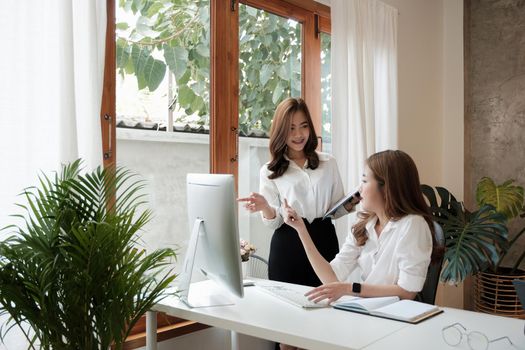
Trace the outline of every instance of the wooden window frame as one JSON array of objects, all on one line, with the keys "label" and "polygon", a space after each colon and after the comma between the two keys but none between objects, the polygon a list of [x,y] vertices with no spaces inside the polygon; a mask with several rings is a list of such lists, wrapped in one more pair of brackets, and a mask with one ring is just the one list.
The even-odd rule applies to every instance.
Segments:
[{"label": "wooden window frame", "polygon": [[302,25],[301,37],[302,46],[301,73],[301,96],[307,104],[310,111],[317,135],[322,136],[321,70],[321,46],[319,33],[322,32],[330,33],[331,26],[330,13],[330,7],[310,0],[239,0],[240,3],[277,15],[295,20]]},{"label": "wooden window frame", "polygon": [[[322,135],[321,87],[320,32],[331,33],[330,7],[311,0],[210,0],[210,32],[211,36],[210,51],[210,173],[232,173],[238,179],[238,149],[239,135],[238,130],[239,114],[239,6],[239,2],[284,17],[296,20],[302,24],[302,64],[301,94],[309,106],[317,134]],[[104,167],[115,167],[117,158],[116,153],[116,33],[115,0],[107,0],[107,17],[103,90],[100,116],[101,124],[103,159]],[[163,340],[204,329],[206,326],[160,314],[159,336]],[[143,319],[134,329],[125,348],[131,349],[141,346],[145,343]]]}]

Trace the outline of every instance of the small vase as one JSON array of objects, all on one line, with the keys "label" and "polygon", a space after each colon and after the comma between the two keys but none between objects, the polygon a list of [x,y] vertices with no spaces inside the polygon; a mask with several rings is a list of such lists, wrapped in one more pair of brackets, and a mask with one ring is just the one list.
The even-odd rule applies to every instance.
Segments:
[{"label": "small vase", "polygon": [[247,278],[248,272],[248,263],[247,261],[243,261],[241,264],[242,268],[242,277],[243,279]]}]

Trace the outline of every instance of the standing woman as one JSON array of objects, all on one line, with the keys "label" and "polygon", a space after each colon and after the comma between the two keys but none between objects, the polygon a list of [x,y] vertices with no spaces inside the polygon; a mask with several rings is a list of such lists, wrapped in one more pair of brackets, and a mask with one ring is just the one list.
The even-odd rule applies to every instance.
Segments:
[{"label": "standing woman", "polygon": [[[284,222],[281,206],[285,200],[296,209],[297,214],[303,218],[313,243],[323,258],[329,261],[335,257],[339,250],[338,242],[334,226],[329,218],[322,220],[323,215],[345,194],[335,159],[328,154],[317,152],[318,141],[307,105],[302,99],[288,98],[279,104],[275,112],[270,133],[270,145],[271,161],[263,166],[260,171],[260,193],[251,193],[249,197],[238,199],[245,203],[245,208],[251,212],[261,212],[263,223],[274,230],[271,242],[269,258],[269,279],[297,284],[312,286],[318,286],[322,283],[314,271],[303,248],[301,241],[293,228]],[[340,217],[352,209],[353,204],[347,204],[336,212],[334,218]]]}]

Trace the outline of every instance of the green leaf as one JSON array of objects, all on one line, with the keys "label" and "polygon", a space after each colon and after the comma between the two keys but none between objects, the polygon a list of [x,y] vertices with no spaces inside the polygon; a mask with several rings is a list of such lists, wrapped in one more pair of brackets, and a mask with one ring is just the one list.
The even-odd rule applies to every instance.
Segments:
[{"label": "green leaf", "polygon": [[188,51],[181,47],[177,46],[173,47],[169,45],[165,44],[163,46],[164,58],[170,69],[175,75],[176,79],[179,80],[183,75],[186,71],[188,63]]},{"label": "green leaf", "polygon": [[150,54],[149,50],[138,45],[134,44],[132,47],[131,52],[131,57],[133,64],[135,72],[138,75],[142,74],[142,71],[145,65]]},{"label": "green leaf", "polygon": [[178,93],[178,101],[180,105],[186,108],[186,107],[190,106],[194,99],[196,95],[194,93],[191,89],[184,85],[183,86],[179,86]]},{"label": "green leaf", "polygon": [[147,85],[150,91],[155,91],[164,78],[166,69],[166,65],[162,61],[154,59],[150,56],[147,61],[144,67],[143,74]]},{"label": "green leaf", "polygon": [[158,37],[160,33],[154,30],[150,27],[149,20],[147,17],[141,16],[137,21],[136,28],[136,32],[146,38],[154,38]]},{"label": "green leaf", "polygon": [[125,42],[121,41],[117,41],[116,50],[116,60],[117,68],[125,68],[128,63],[130,56],[131,52],[130,51],[130,47],[125,44]]},{"label": "green leaf", "polygon": [[121,22],[116,24],[116,29],[119,30],[127,30],[129,27],[128,23],[124,22]]},{"label": "green leaf", "polygon": [[517,216],[524,210],[524,190],[522,186],[514,185],[514,180],[509,180],[499,185],[496,185],[493,180],[487,177],[483,177],[477,185],[476,194],[476,199],[479,206],[487,204],[494,206],[498,212],[502,213],[509,219],[515,218]]},{"label": "green leaf", "polygon": [[204,106],[204,101],[201,96],[196,96],[191,104],[191,109],[196,112],[200,111]]},{"label": "green leaf", "polygon": [[275,89],[272,96],[272,102],[276,105],[281,100],[284,90],[284,89],[280,82]]},{"label": "green leaf", "polygon": [[249,15],[253,17],[257,17],[258,11],[256,8],[249,6],[245,6],[246,11]]},{"label": "green leaf", "polygon": [[210,56],[210,48],[202,44],[198,44],[200,45],[197,45],[196,50],[200,56],[205,57],[209,58]]},{"label": "green leaf", "polygon": [[269,65],[263,65],[261,69],[259,79],[262,86],[266,85],[272,74],[273,70]]},{"label": "green leaf", "polygon": [[278,76],[282,78],[283,80],[288,81],[291,79],[291,66],[288,64],[282,64],[277,71]]},{"label": "green leaf", "polygon": [[151,17],[150,18],[158,14],[159,10],[163,8],[164,6],[162,2],[155,2],[148,8],[147,13],[147,17]]}]

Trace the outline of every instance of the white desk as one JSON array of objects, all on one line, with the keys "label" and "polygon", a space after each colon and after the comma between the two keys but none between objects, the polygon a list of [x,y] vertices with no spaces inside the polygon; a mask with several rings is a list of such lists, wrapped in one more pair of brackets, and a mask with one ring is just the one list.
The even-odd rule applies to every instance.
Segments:
[{"label": "white desk", "polygon": [[[320,349],[324,350],[355,349],[445,349],[449,347],[443,342],[441,335],[441,327],[459,321],[470,330],[477,330],[485,332],[489,338],[507,335],[517,344],[525,349],[525,338],[523,334],[524,321],[503,318],[453,309],[446,309],[444,313],[417,325],[411,325],[406,323],[378,318],[329,308],[305,310],[282,301],[254,287],[246,287],[244,299],[237,299],[235,305],[227,306],[191,309],[174,297],[167,298],[155,306],[154,311],[162,311],[170,315],[260,338],[313,350]],[[195,283],[192,288],[207,290],[217,288],[211,281]],[[311,289],[303,286],[287,285],[302,291]],[[151,340],[149,349],[156,348]]]},{"label": "white desk", "polygon": [[504,336],[508,336],[514,344],[516,348],[512,348],[506,340],[490,344],[489,350],[506,349],[525,349],[525,340],[524,329],[525,321],[456,309],[450,308],[444,308],[444,313],[424,321],[416,325],[409,324],[404,328],[386,338],[380,340],[365,348],[369,350],[400,349],[423,349],[428,350],[459,349],[468,349],[468,345],[465,338],[458,347],[448,346],[444,341],[441,334],[442,328],[458,322],[462,324],[469,331],[478,331],[483,333],[491,340]]}]

